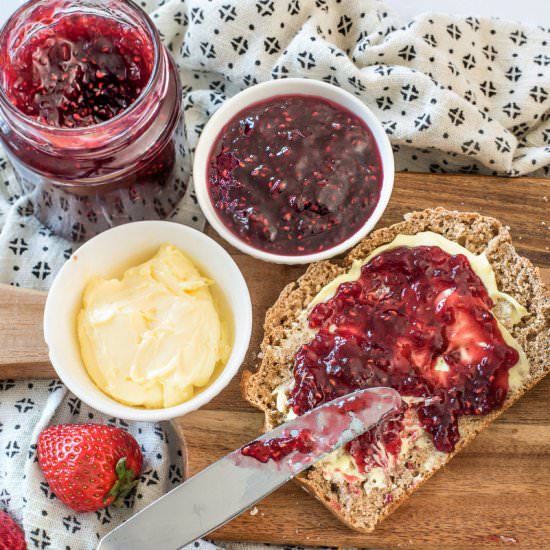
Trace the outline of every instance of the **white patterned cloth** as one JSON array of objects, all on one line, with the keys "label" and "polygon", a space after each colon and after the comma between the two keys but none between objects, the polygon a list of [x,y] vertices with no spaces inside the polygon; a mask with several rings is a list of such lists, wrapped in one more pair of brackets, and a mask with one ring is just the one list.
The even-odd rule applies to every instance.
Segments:
[{"label": "white patterned cloth", "polygon": [[[339,85],[360,97],[381,120],[393,144],[398,170],[469,172],[515,176],[525,174],[550,175],[550,34],[547,30],[496,20],[426,14],[404,25],[381,1],[371,0],[147,0],[140,3],[151,15],[178,64],[184,87],[184,112],[188,142],[192,150],[208,117],[228,97],[253,84],[271,78],[303,76]],[[6,382],[0,382],[0,508],[7,508],[24,527],[29,548],[87,550],[94,547],[98,537],[181,479],[181,461],[177,453],[177,440],[167,427],[108,420],[70,396],[58,382]],[[142,483],[125,510],[111,509],[94,514],[76,514],[51,497],[36,464],[33,446],[41,429],[54,422],[112,422],[127,428],[141,443],[146,458]],[[17,285],[47,289],[60,266],[75,248],[74,244],[55,237],[29,214],[28,203],[6,162],[0,158],[0,281]],[[191,191],[176,219],[199,226],[203,221]]]}]

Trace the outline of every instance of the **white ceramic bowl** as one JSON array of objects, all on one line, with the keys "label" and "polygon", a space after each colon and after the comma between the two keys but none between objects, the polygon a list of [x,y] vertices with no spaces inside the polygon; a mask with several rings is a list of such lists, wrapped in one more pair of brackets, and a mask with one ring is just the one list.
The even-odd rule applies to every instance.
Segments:
[{"label": "white ceramic bowl", "polygon": [[[355,96],[339,87],[315,80],[299,78],[289,78],[269,81],[253,86],[241,92],[225,102],[209,121],[203,131],[195,152],[193,172],[194,185],[200,206],[210,224],[225,240],[243,252],[264,261],[285,264],[303,264],[330,258],[342,253],[356,244],[372,230],[384,212],[392,192],[395,172],[393,153],[389,140],[381,124],[369,108]],[[362,119],[372,132],[380,153],[383,174],[382,185],[379,201],[373,213],[359,230],[343,242],[328,249],[316,253],[300,255],[283,255],[266,252],[251,246],[240,239],[225,226],[213,205],[208,191],[207,172],[211,150],[220,132],[233,117],[248,106],[269,98],[284,95],[301,95],[321,97],[344,107]]]},{"label": "white ceramic bowl", "polygon": [[[207,403],[223,389],[237,373],[248,349],[252,325],[252,309],[250,295],[244,278],[230,255],[215,241],[201,232],[177,223],[162,221],[144,221],[123,225],[109,230],[95,237],[78,249],[64,265],[54,281],[47,298],[44,317],[44,332],[51,362],[63,383],[79,398],[92,407],[108,415],[134,421],[158,421],[171,419],[193,411]],[[187,402],[173,407],[158,409],[146,409],[124,405],[105,394],[96,386],[87,373],[82,362],[77,338],[76,317],[81,307],[82,295],[86,284],[91,276],[118,277],[128,268],[150,259],[163,243],[173,244],[189,256],[204,274],[215,281],[212,292],[217,292],[231,318],[233,337],[232,351],[225,367],[214,382]]]}]

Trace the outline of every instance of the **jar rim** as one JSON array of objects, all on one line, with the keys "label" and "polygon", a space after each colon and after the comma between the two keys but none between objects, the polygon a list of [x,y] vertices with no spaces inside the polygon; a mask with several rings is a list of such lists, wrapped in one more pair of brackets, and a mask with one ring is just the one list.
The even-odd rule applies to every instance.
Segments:
[{"label": "jar rim", "polygon": [[[33,128],[56,135],[63,135],[67,136],[92,132],[112,128],[126,116],[134,112],[144,101],[154,87],[160,70],[162,44],[156,27],[147,13],[139,6],[131,0],[115,0],[126,5],[142,19],[153,44],[153,67],[147,83],[135,101],[128,107],[110,119],[97,124],[81,127],[72,128],[51,126],[40,122],[26,115],[14,106],[8,98],[5,89],[0,85],[0,108],[6,109],[17,119]],[[28,0],[19,7],[8,19],[0,30],[0,43],[10,28],[22,13],[34,5],[48,0]]]}]

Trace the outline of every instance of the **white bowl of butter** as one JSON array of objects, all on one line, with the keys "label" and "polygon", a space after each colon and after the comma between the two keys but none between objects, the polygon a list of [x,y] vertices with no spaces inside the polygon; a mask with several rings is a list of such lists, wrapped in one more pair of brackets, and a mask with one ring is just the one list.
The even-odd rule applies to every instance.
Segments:
[{"label": "white bowl of butter", "polygon": [[74,253],[59,272],[48,294],[44,317],[44,333],[52,365],[69,390],[87,404],[108,415],[135,421],[156,421],[172,419],[197,409],[207,403],[225,387],[239,370],[249,345],[252,323],[252,307],[247,285],[239,269],[229,254],[211,238],[200,232],[177,223],[161,221],[145,221],[127,224],[107,231],[90,240]]}]

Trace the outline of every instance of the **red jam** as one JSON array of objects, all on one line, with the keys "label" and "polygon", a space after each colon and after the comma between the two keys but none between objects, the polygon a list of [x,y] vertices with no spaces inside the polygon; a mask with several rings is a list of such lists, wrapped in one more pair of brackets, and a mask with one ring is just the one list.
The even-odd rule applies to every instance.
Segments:
[{"label": "red jam", "polygon": [[13,166],[22,189],[29,199],[26,208],[56,234],[77,241],[82,241],[112,226],[137,220],[165,218],[174,212],[186,191],[186,181],[189,171],[183,119],[181,115],[181,86],[176,66],[161,41],[159,34],[145,12],[128,0],[77,0],[29,0],[16,11],[0,31],[0,117],[4,123],[0,137],[5,152]]},{"label": "red jam", "polygon": [[[508,372],[519,360],[518,352],[506,344],[491,311],[493,304],[482,282],[463,255],[451,256],[437,247],[402,247],[381,253],[363,266],[358,280],[341,284],[333,298],[316,306],[309,315],[309,327],[318,330],[313,340],[300,348],[295,359],[294,372],[295,386],[288,399],[295,413],[302,414],[323,403],[361,388],[390,385],[402,395],[424,398],[430,401],[413,405],[425,430],[430,434],[437,450],[448,453],[453,451],[459,438],[458,421],[462,416],[487,414],[501,406],[508,392]],[[372,462],[373,442],[381,440],[389,454],[398,455],[400,448],[401,418],[387,421],[380,437],[372,429],[347,447],[363,471]],[[449,368],[442,366],[441,358]]]},{"label": "red jam", "polygon": [[303,415],[289,425],[283,426],[281,436],[252,442],[242,448],[240,454],[252,457],[261,462],[265,463],[270,460],[279,463],[281,459],[291,454],[291,458],[279,465],[293,471],[293,466],[297,464],[300,470],[304,465],[311,462],[345,443],[355,434],[369,426],[374,426],[371,430],[375,431],[386,423],[400,414],[403,404],[400,395],[394,390],[387,388],[366,388],[346,395],[335,402],[324,404],[309,414]]},{"label": "red jam", "polygon": [[104,17],[87,14],[75,14],[67,16],[31,35],[27,42],[17,50],[17,55],[8,68],[4,68],[5,89],[12,104],[27,116],[47,125],[64,128],[83,127],[101,123],[114,117],[129,107],[139,96],[149,80],[153,64],[152,44],[138,29]]},{"label": "red jam", "polygon": [[403,402],[401,411],[393,414],[379,424],[349,443],[346,447],[346,449],[354,459],[360,472],[369,471],[372,467],[379,466],[385,466],[384,462],[380,460],[380,456],[376,445],[377,441],[382,443],[387,453],[396,457],[399,453],[401,449],[401,439],[400,435],[403,428],[402,422],[406,406]]},{"label": "red jam", "polygon": [[379,200],[382,178],[380,155],[372,134],[366,125],[354,114],[337,105],[317,97],[293,95],[276,97],[249,107],[237,114],[221,131],[210,155],[208,176],[210,196],[223,223],[244,242],[256,248],[275,254],[298,255],[326,250],[344,241],[360,229],[373,212]]},{"label": "red jam", "polygon": [[305,453],[310,453],[313,449],[312,433],[308,430],[299,430],[297,434],[265,440],[257,440],[244,446],[241,450],[241,454],[252,457],[262,463],[267,463],[270,459],[276,462],[294,452]]}]

